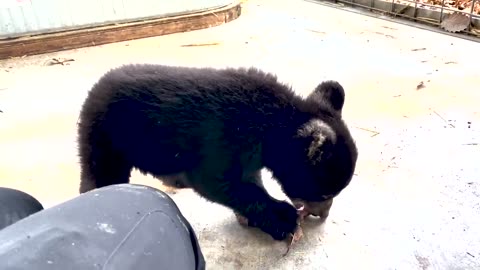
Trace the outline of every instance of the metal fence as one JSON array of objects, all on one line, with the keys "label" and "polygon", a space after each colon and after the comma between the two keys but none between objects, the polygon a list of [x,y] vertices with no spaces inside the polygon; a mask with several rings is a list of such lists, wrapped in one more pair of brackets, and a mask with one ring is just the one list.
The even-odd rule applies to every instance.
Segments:
[{"label": "metal fence", "polygon": [[[423,23],[441,28],[445,31],[456,33],[461,33],[480,38],[480,0],[326,0],[326,2],[342,3],[346,6],[356,7],[394,17],[399,17],[417,22]],[[314,0],[317,2],[322,2],[319,0]]]}]

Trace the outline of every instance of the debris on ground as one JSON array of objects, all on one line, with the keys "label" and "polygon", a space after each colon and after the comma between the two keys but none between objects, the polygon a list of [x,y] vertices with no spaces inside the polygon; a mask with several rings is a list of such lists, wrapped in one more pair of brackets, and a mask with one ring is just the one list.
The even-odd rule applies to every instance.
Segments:
[{"label": "debris on ground", "polygon": [[470,24],[470,17],[465,14],[458,12],[454,12],[453,14],[447,15],[440,25],[440,27],[449,32],[460,32],[468,29],[468,28]]},{"label": "debris on ground", "polygon": [[69,58],[53,58],[47,62],[46,65],[50,66],[55,65],[64,65],[68,62],[72,62],[76,60]]},{"label": "debris on ground", "polygon": [[371,133],[373,134],[369,137],[374,137],[380,134],[380,132],[373,130],[365,128],[359,127],[355,127],[357,128],[361,130],[363,130]]},{"label": "debris on ground", "polygon": [[417,85],[416,89],[419,90],[425,88],[424,82],[422,81]]},{"label": "debris on ground", "polygon": [[213,46],[221,44],[217,42],[213,42],[215,43],[208,43],[188,44],[181,45],[181,47],[191,47],[206,46]]},{"label": "debris on ground", "polygon": [[299,225],[295,231],[294,234],[291,235],[291,239],[289,244],[288,244],[286,252],[282,255],[285,256],[289,253],[289,252],[292,246],[297,242],[303,237],[303,231],[301,228],[300,223]]},{"label": "debris on ground", "polygon": [[294,233],[290,235],[291,238],[289,243],[287,247],[287,250],[283,256],[286,256],[289,252],[292,246],[300,240],[303,236],[304,235],[301,226],[307,216],[313,215],[314,216],[321,216],[325,214],[320,212],[324,210],[315,206],[310,205],[299,200],[293,200],[292,202],[294,206],[297,210],[299,217],[297,222],[298,226],[294,232]]},{"label": "debris on ground", "polygon": [[326,32],[314,30],[312,29],[306,29],[306,31],[308,31],[319,34],[323,35],[327,33]]},{"label": "debris on ground", "polygon": [[448,124],[450,127],[455,128],[455,124],[454,126],[451,122],[451,120],[448,120],[448,121],[437,112],[435,111],[432,112],[437,115],[440,119],[442,119],[444,123]]}]

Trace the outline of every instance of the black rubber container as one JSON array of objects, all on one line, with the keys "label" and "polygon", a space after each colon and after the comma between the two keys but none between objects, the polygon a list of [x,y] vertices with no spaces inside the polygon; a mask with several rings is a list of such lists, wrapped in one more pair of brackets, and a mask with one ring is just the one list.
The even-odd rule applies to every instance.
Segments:
[{"label": "black rubber container", "polygon": [[149,269],[182,270],[205,269],[205,262],[195,234],[189,223],[183,216],[174,202],[168,195],[158,190],[140,185],[123,184],[106,187],[88,192],[61,204],[30,215],[0,231],[0,269],[33,269],[38,270],[55,269],[64,270],[71,269],[75,270],[102,269],[109,270],[136,269],[140,270]]}]

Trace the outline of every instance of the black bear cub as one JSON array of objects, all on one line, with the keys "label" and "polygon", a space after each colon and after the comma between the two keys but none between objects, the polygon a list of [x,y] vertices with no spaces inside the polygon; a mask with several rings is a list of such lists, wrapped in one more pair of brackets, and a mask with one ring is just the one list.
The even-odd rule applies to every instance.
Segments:
[{"label": "black bear cub", "polygon": [[263,187],[260,175],[261,168],[268,168],[282,187],[286,195],[294,201],[303,203],[314,214],[326,217],[334,198],[348,185],[354,172],[357,159],[357,149],[349,131],[342,119],[342,112],[345,96],[344,90],[340,84],[334,81],[323,82],[306,98],[295,95],[291,88],[277,81],[277,77],[254,68],[224,69],[177,67],[157,65],[126,65],[107,72],[91,89],[81,111],[78,129],[79,152],[81,167],[81,193],[104,186],[128,182],[133,167],[164,180],[166,184],[192,188],[204,198],[230,208],[237,214],[246,218],[248,225],[259,228],[277,240],[284,239],[296,230],[299,211],[289,203],[272,198]]}]

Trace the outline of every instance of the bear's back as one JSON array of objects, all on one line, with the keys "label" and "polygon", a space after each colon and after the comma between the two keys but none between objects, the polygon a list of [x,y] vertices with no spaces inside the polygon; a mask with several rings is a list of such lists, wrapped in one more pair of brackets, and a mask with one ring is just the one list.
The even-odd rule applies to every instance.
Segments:
[{"label": "bear's back", "polygon": [[98,108],[118,109],[124,112],[130,111],[134,115],[140,110],[150,112],[168,120],[177,121],[217,120],[222,121],[247,121],[252,125],[274,124],[279,121],[287,121],[298,109],[296,105],[302,102],[289,87],[278,82],[276,76],[253,68],[226,69],[175,67],[159,65],[145,64],[141,65],[126,65],[112,70],[106,73],[93,88],[90,93],[91,99],[95,99]]}]

